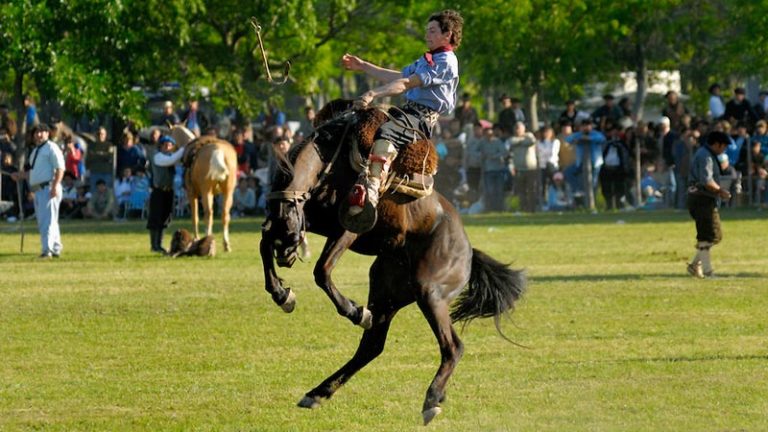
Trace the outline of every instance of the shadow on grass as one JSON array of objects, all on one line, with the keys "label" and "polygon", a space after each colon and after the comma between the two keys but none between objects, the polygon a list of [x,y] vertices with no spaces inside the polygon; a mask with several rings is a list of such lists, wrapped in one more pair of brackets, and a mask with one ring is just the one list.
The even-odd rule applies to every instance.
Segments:
[{"label": "shadow on grass", "polygon": [[[463,221],[467,226],[484,225],[513,225],[518,226],[535,225],[602,224],[638,224],[643,223],[692,222],[688,212],[683,210],[666,210],[623,212],[603,212],[594,214],[586,212],[566,212],[556,213],[552,212],[529,214],[495,213],[463,216]],[[720,215],[724,222],[735,220],[751,220],[768,219],[768,212],[749,208],[739,208],[737,209],[722,209]]]},{"label": "shadow on grass", "polygon": [[719,354],[713,355],[691,356],[675,356],[653,357],[647,357],[620,359],[591,360],[556,361],[552,363],[567,364],[611,364],[634,363],[677,363],[698,362],[721,361],[751,361],[756,360],[763,361],[768,360],[768,354],[747,354],[743,355]]},{"label": "shadow on grass", "polygon": [[[531,282],[567,282],[590,281],[626,281],[646,279],[650,278],[659,279],[692,279],[684,270],[678,273],[633,274],[635,273],[625,274],[613,274],[605,275],[601,274],[581,275],[561,275],[539,276],[530,276]],[[716,278],[710,280],[706,279],[702,280],[703,283],[716,281],[722,279],[750,278],[754,279],[765,278],[767,274],[750,272],[742,272],[738,273],[717,273]]]}]

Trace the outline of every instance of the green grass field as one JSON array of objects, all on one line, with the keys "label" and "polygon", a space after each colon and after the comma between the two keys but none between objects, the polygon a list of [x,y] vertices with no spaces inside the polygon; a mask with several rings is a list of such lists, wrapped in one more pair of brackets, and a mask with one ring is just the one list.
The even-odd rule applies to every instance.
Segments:
[{"label": "green grass field", "polygon": [[[311,269],[323,240],[312,236],[313,260],[280,272],[299,297],[296,311],[285,315],[264,291],[258,246],[260,220],[235,220],[232,230],[234,252],[211,259],[168,259],[150,254],[146,231],[141,223],[63,223],[64,254],[60,260],[38,262],[39,238],[29,221],[24,255],[19,254],[18,224],[0,226],[0,430],[14,430],[421,431],[768,431],[768,281],[767,212],[727,211],[723,213],[724,242],[712,251],[718,280],[695,280],[686,275],[685,264],[694,250],[694,227],[687,214],[674,212],[476,217],[465,220],[473,245],[499,259],[527,269],[530,279],[528,294],[504,326],[505,333],[527,349],[515,346],[498,337],[491,320],[475,321],[461,332],[466,352],[448,386],[444,411],[426,429],[421,424],[421,403],[438,365],[439,351],[428,326],[415,305],[405,309],[395,318],[385,352],[316,411],[295,408],[297,400],[352,356],[362,331],[337,315],[329,300],[312,282]],[[372,258],[349,254],[344,257],[334,277],[342,292],[359,302],[366,299],[367,268]],[[189,220],[180,220],[173,227],[189,227]]]}]

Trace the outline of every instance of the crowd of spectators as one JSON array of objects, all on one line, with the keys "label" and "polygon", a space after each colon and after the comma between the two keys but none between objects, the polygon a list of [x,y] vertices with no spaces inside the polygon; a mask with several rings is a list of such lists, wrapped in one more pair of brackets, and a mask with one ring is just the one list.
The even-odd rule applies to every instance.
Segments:
[{"label": "crowd of spectators", "polygon": [[[575,100],[566,101],[565,108],[554,123],[540,125],[533,132],[519,99],[503,95],[500,99],[503,108],[494,123],[479,119],[467,93],[454,118],[443,123],[443,130],[437,142],[441,163],[437,181],[439,190],[453,199],[459,208],[466,213],[510,210],[524,212],[578,209],[599,210],[623,210],[665,208],[685,209],[686,205],[689,166],[692,155],[710,131],[725,131],[732,140],[720,166],[733,197],[723,205],[753,204],[766,205],[766,153],[768,149],[768,92],[761,92],[759,102],[752,104],[746,100],[744,88],[734,88],[732,98],[726,103],[720,94],[720,86],[715,84],[710,89],[709,112],[699,116],[688,109],[674,90],[666,94],[660,117],[654,123],[636,120],[626,97],[616,103],[613,94],[604,95],[603,104],[591,112],[580,110]],[[460,160],[458,176],[454,172],[455,160]]]},{"label": "crowd of spectators", "polygon": [[[115,145],[105,124],[92,130],[74,130],[68,125],[53,118],[50,122],[52,128],[51,139],[60,146],[65,157],[65,170],[61,217],[67,219],[79,218],[109,220],[122,220],[145,216],[150,184],[147,167],[148,149],[156,145],[169,125],[184,123],[197,136],[204,134],[215,135],[232,143],[238,156],[238,185],[234,197],[232,217],[263,215],[266,202],[265,196],[270,176],[269,167],[275,151],[285,151],[312,131],[313,108],[306,108],[304,119],[289,123],[283,113],[273,107],[255,123],[240,124],[226,117],[223,128],[211,122],[208,115],[202,112],[196,100],[188,100],[184,110],[177,112],[172,101],[165,101],[161,115],[155,119],[151,127],[137,130],[129,125],[114,135]],[[0,105],[0,154],[2,158],[2,202],[6,204],[0,208],[0,216],[14,222],[19,216],[19,201],[23,207],[25,216],[30,218],[34,213],[31,194],[23,181],[19,186],[10,176],[18,170],[15,122],[11,119],[7,105]],[[175,211],[177,215],[188,214],[186,194],[183,188],[183,168],[177,167],[175,177]],[[29,121],[28,131],[40,121],[32,103],[33,110],[27,112],[24,125]],[[19,190],[23,199],[18,201]]]},{"label": "crowd of spectators", "polygon": [[[675,91],[667,92],[661,118],[649,123],[635,119],[626,97],[615,103],[613,95],[605,94],[602,105],[590,112],[581,110],[575,100],[568,100],[557,121],[532,128],[520,99],[504,94],[500,98],[502,108],[494,122],[481,119],[466,93],[452,118],[443,120],[433,137],[440,161],[435,187],[466,213],[509,210],[523,212],[584,209],[626,210],[640,208],[685,208],[688,169],[693,152],[713,130],[726,132],[732,139],[720,166],[733,197],[728,206],[744,202],[765,204],[766,154],[768,150],[768,92],[761,92],[758,103],[750,104],[742,88],[733,89],[733,97],[726,103],[717,84],[710,86],[709,112],[699,116],[690,111]],[[214,134],[231,142],[238,156],[238,185],[234,195],[233,217],[263,215],[272,159],[276,151],[285,151],[311,133],[315,110],[307,106],[301,118],[291,122],[273,105],[253,123],[228,121],[223,124],[202,111],[197,100],[191,99],[181,111],[168,100],[152,126],[138,131],[130,126],[112,135],[118,143],[114,144],[105,125],[92,130],[76,130],[53,118],[51,138],[63,148],[66,167],[61,217],[123,220],[143,216],[150,184],[147,174],[147,147],[156,145],[167,125],[183,123],[196,134]],[[19,216],[18,191],[22,192],[21,204],[27,216],[34,211],[29,191],[16,185],[9,175],[17,170],[15,134],[25,133],[39,121],[33,99],[25,97],[25,114],[22,131],[18,131],[6,105],[0,105],[0,154],[2,158],[2,216],[12,221]],[[176,215],[188,213],[181,169],[176,170]]]}]

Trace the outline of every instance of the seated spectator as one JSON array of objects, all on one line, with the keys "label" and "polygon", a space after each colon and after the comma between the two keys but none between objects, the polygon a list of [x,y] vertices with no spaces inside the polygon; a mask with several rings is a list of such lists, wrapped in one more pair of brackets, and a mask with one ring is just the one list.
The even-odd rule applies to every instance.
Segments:
[{"label": "seated spectator", "polygon": [[83,212],[85,218],[101,220],[109,219],[115,216],[115,203],[114,196],[111,190],[109,190],[106,184],[107,183],[102,180],[97,181],[96,189],[92,194],[91,198],[88,202]]},{"label": "seated spectator", "polygon": [[642,196],[645,202],[644,208],[651,209],[659,208],[663,207],[663,195],[661,183],[658,182],[654,176],[655,172],[655,165],[650,164],[645,167],[645,171],[641,181],[641,190]]},{"label": "seated spectator", "polygon": [[233,206],[232,210],[233,216],[254,215],[256,214],[256,193],[255,189],[251,187],[251,183],[249,178],[243,177],[239,179],[237,187],[233,195]]},{"label": "seated spectator", "polygon": [[135,171],[135,173],[132,178],[131,187],[132,193],[142,193],[149,197],[149,188],[150,184],[149,179],[146,175],[146,170],[142,167],[138,167]]},{"label": "seated spectator", "polygon": [[115,195],[117,210],[119,215],[123,215],[125,211],[125,206],[128,201],[129,203],[132,190],[133,177],[131,168],[128,167],[123,169],[122,173],[114,182],[113,190]]},{"label": "seated spectator", "polygon": [[78,193],[75,176],[71,172],[66,171],[62,180],[62,200],[60,204],[60,215],[65,219],[82,218],[82,209],[85,204],[78,199]]},{"label": "seated spectator", "polygon": [[557,211],[570,210],[574,208],[573,194],[569,185],[565,182],[563,173],[558,171],[553,174],[547,190],[547,198],[545,210],[552,211]]}]

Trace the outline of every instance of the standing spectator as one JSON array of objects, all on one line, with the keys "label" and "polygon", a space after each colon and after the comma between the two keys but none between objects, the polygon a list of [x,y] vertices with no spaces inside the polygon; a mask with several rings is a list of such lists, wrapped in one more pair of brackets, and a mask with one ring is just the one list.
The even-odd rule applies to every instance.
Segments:
[{"label": "standing spectator", "polygon": [[753,125],[757,120],[757,116],[748,100],[746,98],[745,89],[740,87],[734,90],[734,97],[727,103],[725,108],[724,119],[733,122],[744,122],[749,125]]},{"label": "standing spectator", "polygon": [[584,172],[588,169],[586,163],[590,164],[592,175],[592,182],[591,187],[593,191],[597,188],[599,173],[603,163],[602,152],[606,139],[605,135],[599,131],[593,130],[593,125],[591,119],[583,119],[580,126],[580,130],[567,137],[565,140],[576,148],[575,155],[575,163],[568,168],[565,172],[566,181],[570,184],[575,196],[583,196],[587,191],[587,179]]},{"label": "standing spectator", "polygon": [[460,129],[464,130],[463,129],[465,125],[473,125],[478,123],[479,119],[478,114],[476,110],[471,104],[471,97],[469,93],[464,93],[462,96],[462,102],[459,108],[456,113],[455,118],[459,120],[460,124]]},{"label": "standing spectator", "polygon": [[158,125],[165,126],[170,126],[179,124],[180,120],[178,116],[175,112],[173,102],[168,100],[163,103],[163,111],[161,117],[159,118]]},{"label": "standing spectator", "polygon": [[560,146],[558,157],[559,170],[562,172],[575,163],[576,159],[575,152],[575,148],[565,139],[573,133],[573,126],[571,122],[566,121],[560,124],[560,131],[557,136]]},{"label": "standing spectator", "polygon": [[604,162],[599,174],[599,179],[607,210],[612,210],[621,208],[626,200],[626,189],[627,179],[630,173],[630,159],[629,152],[619,135],[620,129],[616,126],[609,124],[607,132],[608,135],[602,155]]},{"label": "standing spectator", "polygon": [[86,165],[88,173],[88,178],[91,189],[95,191],[96,183],[99,179],[111,183],[114,177],[114,168],[116,151],[114,146],[108,139],[107,130],[103,127],[99,127],[97,134],[96,141],[90,145],[86,158]]},{"label": "standing spectator", "polygon": [[666,93],[665,97],[667,102],[662,111],[662,115],[670,119],[670,125],[673,130],[680,131],[683,125],[683,118],[688,112],[687,108],[684,105],[679,99],[677,92],[671,90]]},{"label": "standing spectator", "polygon": [[99,180],[96,185],[96,190],[92,192],[91,197],[83,211],[84,217],[90,219],[103,220],[112,219],[115,215],[115,201],[113,193],[107,186],[103,180]]},{"label": "standing spectator", "polygon": [[24,119],[22,123],[22,134],[26,135],[27,133],[32,131],[35,126],[40,123],[38,115],[34,101],[31,95],[25,94],[23,97],[23,102],[25,109],[25,114]]},{"label": "standing spectator", "polygon": [[463,168],[465,172],[466,182],[468,186],[470,194],[470,200],[475,201],[479,196],[478,194],[481,188],[482,170],[482,161],[478,152],[478,148],[483,138],[483,128],[479,123],[473,126],[473,134],[467,139],[464,152]]},{"label": "standing spectator", "polygon": [[724,116],[725,112],[725,104],[721,95],[721,88],[719,84],[715,83],[709,87],[710,98],[709,99],[709,109],[712,121],[719,120]]},{"label": "standing spectator", "polygon": [[2,152],[2,162],[1,166],[2,170],[2,176],[0,182],[2,183],[0,191],[0,200],[13,203],[11,208],[4,213],[3,215],[11,220],[9,221],[14,221],[18,214],[18,194],[17,183],[15,179],[18,169],[15,164],[14,158],[14,154],[9,152]]},{"label": "standing spectator", "polygon": [[45,123],[39,123],[32,130],[35,147],[30,154],[29,171],[17,173],[14,179],[23,178],[28,179],[30,190],[34,195],[34,203],[35,213],[41,240],[41,254],[38,258],[47,259],[54,257],[59,257],[63,248],[58,220],[59,216],[59,210],[62,197],[62,181],[65,167],[63,154],[57,145],[49,140],[50,129]]},{"label": "standing spectator", "polygon": [[[765,180],[768,173],[766,170],[766,156],[761,150],[761,146],[760,141],[752,140],[750,144],[743,145],[741,149],[741,154],[735,168],[740,174],[742,182],[749,185],[748,189],[752,195],[752,199],[754,199],[758,202],[762,201],[759,195],[761,191],[765,189]],[[749,184],[750,175],[752,183]],[[748,150],[752,155],[747,155]]]},{"label": "standing spectator", "polygon": [[183,156],[184,148],[174,149],[176,143],[172,137],[165,135],[159,139],[157,148],[153,149],[149,159],[152,176],[152,191],[150,196],[147,226],[150,234],[151,251],[165,254],[166,250],[162,247],[163,235],[163,230],[170,224],[174,202],[174,187],[175,165]]},{"label": "standing spectator", "polygon": [[526,212],[535,212],[538,204],[539,189],[538,182],[540,174],[538,169],[537,154],[537,141],[535,137],[532,133],[527,131],[524,122],[518,121],[515,126],[514,134],[509,138],[509,148],[512,153],[513,160],[517,175],[516,190],[519,197],[521,211]]},{"label": "standing spectator", "polygon": [[557,122],[561,125],[567,122],[572,125],[576,124],[579,113],[576,109],[576,105],[575,100],[571,99],[566,101],[566,110],[562,111]]},{"label": "standing spectator", "polygon": [[537,147],[537,151],[538,167],[540,171],[540,180],[541,196],[545,198],[551,177],[554,173],[559,170],[559,164],[560,142],[555,136],[552,127],[546,126],[541,131],[541,138],[538,142]]},{"label": "standing spectator", "polygon": [[17,129],[16,122],[10,118],[8,107],[3,103],[0,107],[0,130],[5,130],[8,136],[8,141],[13,142],[15,138]]},{"label": "standing spectator", "polygon": [[63,140],[65,144],[65,149],[64,153],[65,159],[65,171],[69,172],[74,176],[76,180],[79,180],[81,176],[80,167],[83,156],[82,150],[78,147],[74,138],[72,135],[65,135]]},{"label": "standing spectator", "polygon": [[591,116],[594,123],[599,131],[605,131],[606,123],[609,122],[614,125],[618,124],[622,116],[622,112],[620,108],[614,104],[614,96],[611,94],[607,94],[603,96],[604,104],[596,109]]},{"label": "standing spectator", "polygon": [[146,164],[146,156],[143,147],[135,144],[134,136],[130,131],[126,130],[122,133],[121,144],[117,151],[117,160],[116,173],[122,173],[127,168],[133,170],[138,167],[144,167]]},{"label": "standing spectator", "polygon": [[[624,118],[630,119],[630,123],[633,116],[632,110],[630,106],[630,101],[628,97],[623,97],[619,100],[618,107],[621,113],[621,117],[618,119],[620,120]],[[614,125],[620,124],[620,121]]]},{"label": "standing spectator", "polygon": [[687,187],[691,161],[694,149],[698,142],[699,137],[699,130],[684,128],[681,132],[679,139],[674,143],[673,150],[675,184],[677,185],[675,203],[675,208],[684,209],[686,205],[687,197]]},{"label": "standing spectator", "polygon": [[697,278],[710,277],[714,275],[710,257],[710,249],[722,240],[721,224],[718,209],[718,201],[722,199],[729,200],[731,196],[727,189],[721,188],[719,183],[720,179],[717,156],[723,153],[729,142],[728,137],[723,132],[713,131],[708,136],[706,145],[699,148],[694,156],[691,168],[689,185],[688,206],[691,217],[695,220],[697,235],[697,251],[687,269],[689,274]]},{"label": "standing spectator", "polygon": [[311,106],[306,106],[304,110],[304,117],[300,121],[299,131],[305,138],[309,136],[314,130],[314,122],[316,114],[315,109]]},{"label": "standing spectator", "polygon": [[758,102],[753,105],[753,110],[758,120],[766,120],[766,104],[768,104],[768,91],[762,89],[759,93],[758,99],[759,98]]},{"label": "standing spectator", "polygon": [[768,124],[765,120],[761,120],[756,123],[755,131],[753,135],[752,140],[760,143],[761,149],[761,153],[768,154]]},{"label": "standing spectator", "polygon": [[13,141],[7,129],[3,127],[0,127],[0,154],[15,154],[17,147]]},{"label": "standing spectator", "polygon": [[674,165],[674,159],[672,155],[672,149],[674,144],[678,137],[676,132],[671,129],[671,120],[667,117],[662,117],[659,122],[658,133],[658,140],[659,144],[658,146],[661,150],[662,158],[667,169],[671,169]]},{"label": "standing spectator", "polygon": [[237,155],[238,171],[238,177],[241,177],[250,173],[249,158],[246,150],[244,134],[242,130],[238,129],[234,131],[232,138],[232,145],[233,145]]},{"label": "standing spectator", "polygon": [[638,121],[635,127],[630,132],[627,137],[627,143],[634,156],[637,147],[639,147],[640,155],[640,165],[645,166],[649,164],[655,164],[660,154],[657,148],[657,144],[649,129],[648,123],[642,121]]},{"label": "standing spectator", "polygon": [[199,111],[199,101],[195,98],[190,98],[188,101],[188,107],[181,117],[181,121],[185,124],[188,129],[194,133],[196,137],[199,137],[203,131],[207,130],[210,123],[207,116],[201,111]]},{"label": "standing spectator", "polygon": [[486,128],[484,138],[475,150],[478,158],[482,161],[483,195],[484,206],[486,211],[504,211],[504,186],[509,175],[507,161],[507,155],[508,151],[505,143],[495,136],[492,128]]}]

